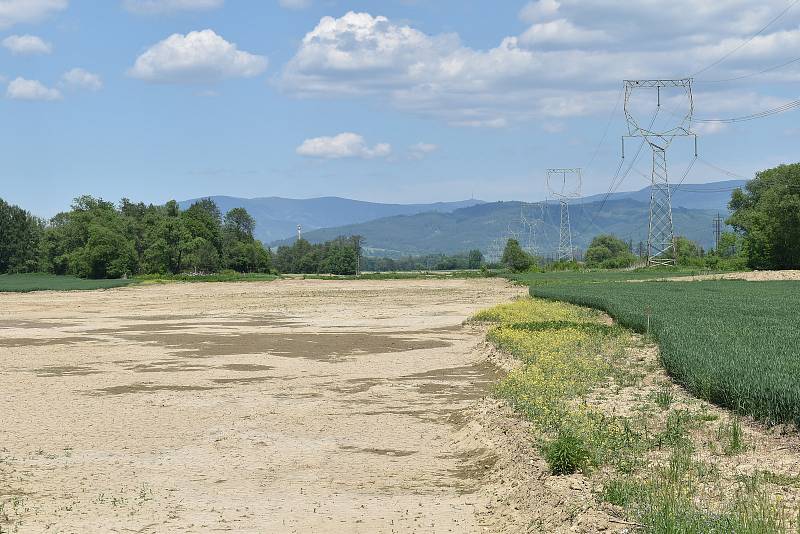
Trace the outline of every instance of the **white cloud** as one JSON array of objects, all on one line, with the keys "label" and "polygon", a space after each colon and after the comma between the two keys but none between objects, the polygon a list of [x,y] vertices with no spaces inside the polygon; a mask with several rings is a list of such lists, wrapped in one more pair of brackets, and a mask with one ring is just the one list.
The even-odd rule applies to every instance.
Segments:
[{"label": "white cloud", "polygon": [[431,154],[439,149],[439,145],[433,144],[420,142],[413,145],[409,148],[409,156],[413,159],[420,160]]},{"label": "white cloud", "polygon": [[302,156],[329,159],[354,158],[370,159],[389,156],[391,152],[391,145],[384,143],[380,143],[371,148],[367,144],[363,136],[353,133],[346,132],[332,137],[320,137],[305,140],[296,150],[297,154]]},{"label": "white cloud", "polygon": [[[699,4],[693,0],[677,0],[667,5],[650,0],[623,3],[606,0],[540,0],[525,7],[519,16],[531,24],[520,36],[507,36],[494,48],[474,49],[464,45],[456,34],[428,35],[411,26],[380,16],[351,12],[339,18],[325,17],[305,36],[280,76],[280,87],[298,97],[370,97],[403,111],[461,126],[500,127],[534,119],[561,118],[604,113],[613,106],[623,79],[658,76],[673,77],[689,76],[739,45],[785,7],[784,0],[729,0]],[[790,59],[800,47],[800,10],[793,11],[705,76],[711,79],[746,73]],[[771,81],[800,80],[798,69],[783,69],[769,74]]]},{"label": "white cloud", "polygon": [[695,134],[706,136],[711,135],[723,132],[728,129],[728,125],[724,123],[698,123],[694,124],[692,129]]},{"label": "white cloud", "polygon": [[185,35],[175,34],[149,48],[137,58],[135,64],[128,72],[130,76],[153,83],[212,83],[227,78],[244,77],[253,77],[263,73],[267,69],[268,61],[266,57],[239,50],[236,45],[227,41],[210,29],[195,31]]},{"label": "white cloud", "polygon": [[0,0],[0,29],[4,29],[20,23],[34,23],[56,12],[64,10],[68,7],[68,0]]},{"label": "white cloud", "polygon": [[97,91],[103,88],[103,82],[101,77],[97,74],[92,73],[81,68],[73,68],[64,74],[61,79],[61,83],[65,86],[77,89],[84,89],[92,91]]},{"label": "white cloud", "polygon": [[224,0],[123,0],[123,7],[130,12],[138,14],[154,14],[167,13],[181,11],[188,11],[209,10],[219,8],[224,5]]},{"label": "white cloud", "polygon": [[610,36],[601,30],[592,30],[581,28],[566,19],[555,19],[557,20],[532,25],[529,29],[520,36],[520,42],[527,45],[540,44],[569,44],[573,45],[580,44],[604,41],[610,40]]},{"label": "white cloud", "polygon": [[539,1],[530,2],[520,10],[520,19],[529,23],[534,23],[549,19],[557,15],[560,7],[560,2],[557,0],[537,0]]},{"label": "white cloud", "polygon": [[52,45],[37,36],[31,35],[11,35],[2,40],[2,45],[16,55],[50,54],[52,51]]},{"label": "white cloud", "polygon": [[311,3],[311,0],[279,0],[279,6],[290,9],[304,9],[310,7]]},{"label": "white cloud", "polygon": [[29,80],[19,77],[9,82],[6,94],[8,98],[20,100],[29,100],[33,101],[37,100],[48,101],[58,100],[62,97],[60,92],[56,89],[47,87],[37,80]]}]

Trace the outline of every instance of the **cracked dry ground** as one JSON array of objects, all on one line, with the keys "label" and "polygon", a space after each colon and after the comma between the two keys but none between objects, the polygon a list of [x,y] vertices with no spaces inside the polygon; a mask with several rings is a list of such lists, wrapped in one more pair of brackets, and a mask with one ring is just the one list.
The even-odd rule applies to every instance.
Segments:
[{"label": "cracked dry ground", "polygon": [[0,294],[0,524],[6,532],[197,532],[227,530],[239,532],[492,532],[505,530],[491,510],[491,471],[499,453],[463,436],[474,423],[466,412],[497,378],[496,369],[487,363],[482,330],[461,323],[476,311],[526,293],[498,279],[420,281],[283,281],[263,283],[144,286],[96,292]]}]

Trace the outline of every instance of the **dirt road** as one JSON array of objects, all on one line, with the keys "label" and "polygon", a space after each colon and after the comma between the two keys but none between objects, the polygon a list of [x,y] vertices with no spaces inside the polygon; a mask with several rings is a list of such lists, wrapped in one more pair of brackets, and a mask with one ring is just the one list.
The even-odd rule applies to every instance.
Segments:
[{"label": "dirt road", "polygon": [[464,408],[485,394],[497,371],[485,363],[480,330],[460,325],[472,312],[526,293],[499,280],[394,281],[291,281],[257,284],[180,284],[119,289],[99,292],[0,294],[0,526],[21,532],[201,532],[226,530],[240,532],[483,532],[491,513],[477,489],[496,459],[493,452],[464,439]]}]

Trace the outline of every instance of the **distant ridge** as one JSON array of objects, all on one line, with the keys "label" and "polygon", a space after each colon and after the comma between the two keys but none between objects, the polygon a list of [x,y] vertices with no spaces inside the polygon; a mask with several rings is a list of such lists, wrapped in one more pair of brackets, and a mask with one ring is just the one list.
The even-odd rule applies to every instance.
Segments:
[{"label": "distant ridge", "polygon": [[[321,242],[342,235],[360,234],[366,237],[369,254],[392,256],[460,252],[475,248],[486,251],[491,243],[519,221],[521,202],[486,202],[474,199],[461,201],[420,204],[386,204],[333,197],[298,199],[271,197],[248,199],[225,196],[211,196],[223,213],[233,208],[244,207],[256,218],[256,237],[272,246],[293,242],[297,225],[302,225],[304,237],[313,242]],[[589,196],[575,201],[571,214],[575,246],[583,249],[597,233],[611,232],[627,240],[646,240],[646,224],[648,215],[649,187],[637,191],[613,193],[603,204],[604,194]],[[683,184],[673,191],[673,206],[676,231],[708,248],[713,242],[712,219],[719,212],[725,215],[732,190],[745,184],[744,179],[702,184]],[[545,209],[545,222],[540,225],[538,240],[543,253],[556,245],[559,213],[551,202]],[[193,199],[178,203],[185,208],[198,199]]]},{"label": "distant ridge", "polygon": [[[361,223],[311,231],[303,235],[311,242],[321,242],[343,235],[359,234],[365,237],[368,255],[398,257],[398,256],[462,252],[475,248],[487,252],[494,240],[508,235],[509,229],[524,235],[519,222],[522,203],[513,201],[484,203],[455,210],[451,212],[423,213],[388,217]],[[649,187],[639,191],[618,193],[603,202],[605,195],[596,195],[575,201],[571,208],[571,217],[574,245],[584,251],[593,237],[601,233],[612,233],[635,245],[647,239],[647,224],[649,212]],[[713,246],[712,222],[717,213],[726,214],[732,189],[743,185],[745,181],[727,181],[708,184],[687,184],[676,190],[673,196],[673,216],[676,233],[698,242],[707,249]],[[543,255],[551,254],[557,245],[560,213],[558,205],[550,202],[534,217],[539,218],[536,243]],[[272,242],[272,246],[292,243],[291,238]],[[526,209],[530,210],[532,205],[526,204]]]},{"label": "distant ridge", "polygon": [[[461,208],[482,204],[483,201],[475,199],[451,202],[442,202],[422,204],[387,204],[354,200],[337,197],[324,197],[305,199],[292,199],[277,197],[268,197],[248,199],[226,196],[210,196],[217,204],[223,213],[238,207],[244,207],[256,220],[256,237],[266,243],[294,236],[298,224],[302,225],[304,232],[325,228],[361,223],[382,218],[400,215],[412,215],[427,212],[448,213]],[[178,202],[183,210],[199,199],[192,199]]]},{"label": "distant ridge", "polygon": [[[730,199],[732,190],[739,187],[743,187],[747,182],[743,180],[730,180],[703,184],[691,184],[685,183],[678,186],[673,186],[672,197],[672,206],[699,209],[727,209],[727,204]],[[648,203],[650,199],[650,188],[646,187],[638,191],[628,192],[620,192],[609,195],[609,200],[630,199]],[[582,198],[575,202],[582,203],[601,201],[606,195],[600,194]]]}]

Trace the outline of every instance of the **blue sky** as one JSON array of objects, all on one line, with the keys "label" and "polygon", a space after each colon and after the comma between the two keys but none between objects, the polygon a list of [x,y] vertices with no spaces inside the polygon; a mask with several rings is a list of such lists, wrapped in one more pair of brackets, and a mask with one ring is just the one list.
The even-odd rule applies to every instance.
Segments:
[{"label": "blue sky", "polygon": [[[610,0],[461,1],[439,0],[103,0],[0,0],[0,155],[0,197],[46,217],[66,208],[80,194],[158,202],[211,195],[307,197],[333,195],[384,202],[417,202],[479,198],[487,200],[539,200],[545,196],[544,172],[547,167],[585,167],[584,194],[604,193],[619,162],[621,136],[626,128],[618,94],[624,78],[681,77],[692,75],[735,50],[723,61],[695,77],[695,115],[702,118],[737,117],[775,107],[798,97],[800,60],[759,75],[750,75],[800,56],[800,6],[795,7],[757,33],[791,4],[788,0],[737,0],[622,3]],[[707,182],[731,178],[707,165],[706,161],[746,177],[763,168],[798,160],[800,121],[796,112],[732,125],[697,123],[702,161],[694,166],[686,182]],[[692,146],[678,141],[669,154],[672,176],[678,180],[692,159]],[[649,159],[646,150],[619,190],[637,189],[646,185]],[[682,100],[667,96],[664,107],[680,113]],[[734,82],[704,83],[744,76]]]}]

